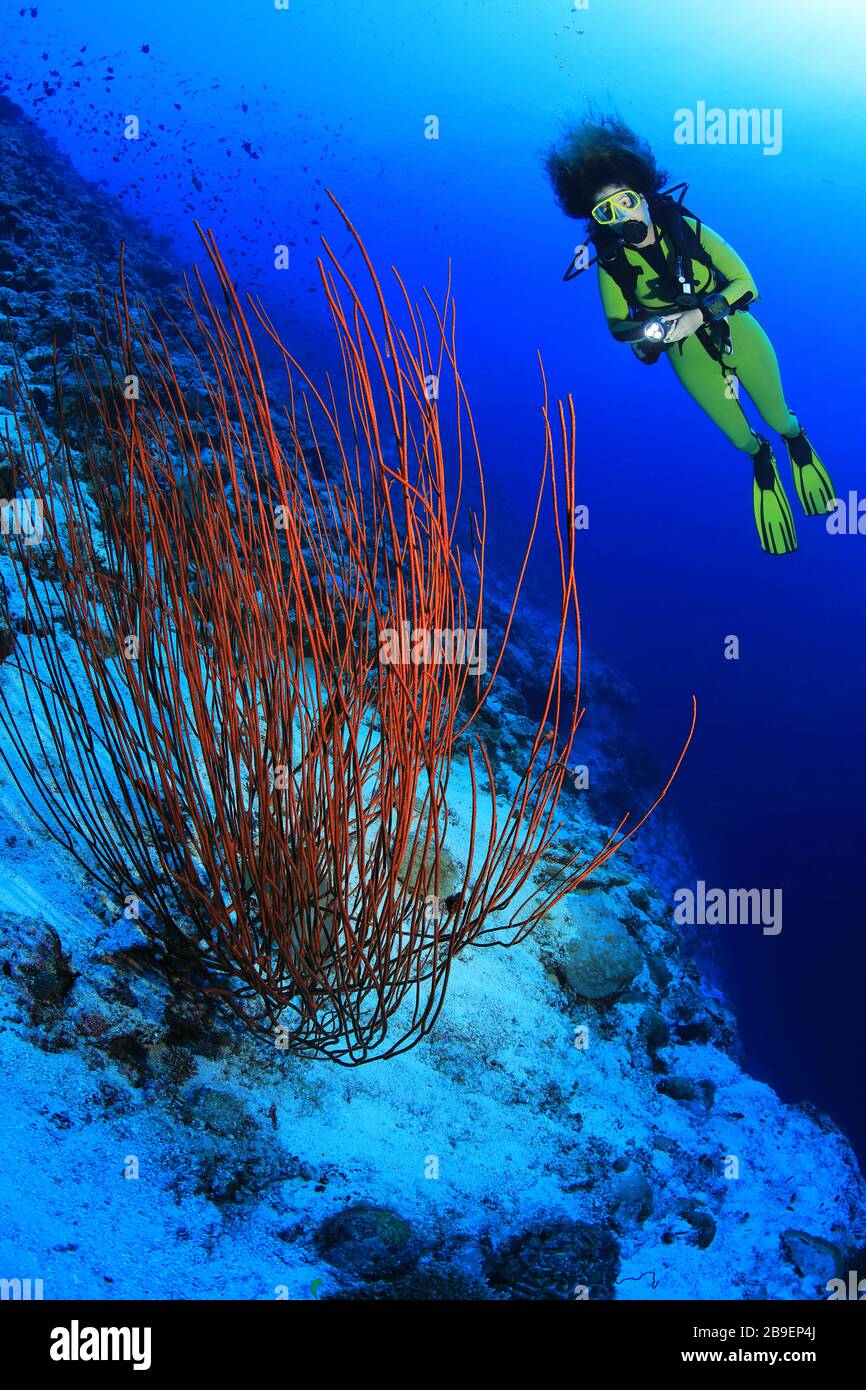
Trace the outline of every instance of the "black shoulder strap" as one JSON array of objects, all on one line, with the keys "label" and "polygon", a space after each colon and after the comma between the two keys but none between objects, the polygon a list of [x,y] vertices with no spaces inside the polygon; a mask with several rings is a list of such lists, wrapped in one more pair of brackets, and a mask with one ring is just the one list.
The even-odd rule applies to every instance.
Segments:
[{"label": "black shoulder strap", "polygon": [[637,312],[639,307],[637,303],[636,294],[637,281],[640,273],[639,267],[630,262],[621,243],[617,242],[607,257],[598,256],[602,267],[612,278],[622,293],[632,313]]},{"label": "black shoulder strap", "polygon": [[[710,269],[715,270],[710,256],[702,244],[701,238],[702,220],[685,205],[683,200],[689,184],[681,183],[660,194],[653,210],[664,231],[669,234],[679,254],[689,261],[698,260]],[[677,199],[672,199],[671,193],[681,190]],[[687,220],[692,219],[696,224],[694,229]]]}]

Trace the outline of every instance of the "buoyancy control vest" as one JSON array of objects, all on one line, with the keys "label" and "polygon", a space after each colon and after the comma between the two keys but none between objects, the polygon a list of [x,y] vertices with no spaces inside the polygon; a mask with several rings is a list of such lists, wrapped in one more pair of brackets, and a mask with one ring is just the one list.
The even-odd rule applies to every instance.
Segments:
[{"label": "buoyancy control vest", "polygon": [[[673,255],[666,259],[658,240],[653,249],[656,258],[650,263],[659,273],[653,287],[654,296],[666,305],[668,312],[698,307],[702,298],[695,292],[694,269],[696,261],[705,266],[713,278],[714,292],[719,292],[728,284],[727,279],[715,265],[701,240],[702,221],[684,205],[683,200],[689,185],[682,183],[647,198],[648,209],[660,238],[664,238]],[[613,230],[593,224],[588,229],[586,242],[578,248],[563,277],[567,282],[597,263],[609,274],[622,292],[633,319],[647,318],[647,310],[637,302],[636,289],[641,269],[628,259],[622,238]],[[730,333],[726,322],[722,320],[698,330],[698,337],[709,354],[722,365],[730,346]],[[667,348],[642,348],[638,353],[641,361],[654,363]],[[591,258],[587,255],[591,246],[595,253]],[[746,308],[745,302],[731,308]],[[654,309],[653,316],[666,310]]]}]

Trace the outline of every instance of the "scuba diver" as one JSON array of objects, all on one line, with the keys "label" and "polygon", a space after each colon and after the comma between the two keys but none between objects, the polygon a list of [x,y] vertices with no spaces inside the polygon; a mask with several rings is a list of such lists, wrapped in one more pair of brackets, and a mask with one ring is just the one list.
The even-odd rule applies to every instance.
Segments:
[{"label": "scuba diver", "polygon": [[665,191],[666,175],[657,165],[651,149],[618,117],[591,113],[549,150],[545,165],[559,206],[569,217],[588,219],[587,238],[563,277],[570,280],[596,262],[602,304],[611,333],[618,341],[629,344],[639,360],[650,365],[665,355],[682,384],[736,448],[753,457],[753,504],[759,539],[765,552],[784,555],[797,549],[794,521],[769,440],[753,431],[738,399],[741,385],[768,426],[782,435],[791,463],[795,487],[804,512],[810,516],[827,514],[835,494],[829,477],[797,418],[786,405],[778,362],[769,338],[749,310],[759,296],[750,272],[731,247],[684,207],[685,183]]}]

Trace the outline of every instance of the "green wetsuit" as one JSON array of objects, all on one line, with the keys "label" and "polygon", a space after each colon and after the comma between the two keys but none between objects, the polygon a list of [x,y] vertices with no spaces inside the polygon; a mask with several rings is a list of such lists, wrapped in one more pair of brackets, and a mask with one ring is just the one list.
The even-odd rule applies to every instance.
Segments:
[{"label": "green wetsuit", "polygon": [[[724,355],[724,366],[712,357],[695,334],[671,346],[665,353],[682,384],[736,448],[754,456],[761,446],[740,404],[728,373],[734,374],[769,427],[783,435],[795,436],[801,426],[786,404],[778,362],[770,340],[756,320],[747,312],[734,312],[728,319],[732,352]],[[754,301],[758,298],[756,286],[745,264],[723,239],[702,224],[699,238],[716,268],[729,282],[719,291],[731,305],[750,292]],[[636,249],[627,245],[623,250],[630,263],[638,268],[635,296],[638,304],[651,312],[676,312],[676,307],[653,296],[653,287],[658,278],[658,270]],[[599,266],[599,285],[603,307],[612,333],[630,322],[628,301],[614,279]],[[696,259],[692,266],[695,294],[704,295],[718,290],[712,271]],[[674,257],[667,239],[656,230],[657,242],[669,265]],[[694,230],[697,224],[693,219],[687,219]],[[651,258],[656,248],[648,248]]]}]

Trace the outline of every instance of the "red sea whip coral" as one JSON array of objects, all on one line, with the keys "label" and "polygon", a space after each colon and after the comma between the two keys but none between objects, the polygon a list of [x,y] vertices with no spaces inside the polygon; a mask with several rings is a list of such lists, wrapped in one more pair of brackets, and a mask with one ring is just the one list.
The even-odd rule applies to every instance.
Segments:
[{"label": "red sea whip coral", "polygon": [[[476,633],[483,630],[487,523],[482,462],[457,360],[453,300],[419,309],[395,272],[401,326],[388,305],[365,249],[348,221],[369,277],[365,300],[325,242],[320,274],[341,363],[341,379],[316,384],[283,343],[260,303],[242,306],[212,236],[202,234],[219,290],[209,293],[200,274],[183,288],[184,312],[173,322],[128,300],[124,277],[92,342],[77,344],[76,418],[58,379],[55,432],[49,432],[22,382],[14,387],[18,437],[9,446],[19,481],[43,506],[44,535],[40,546],[12,545],[28,618],[0,685],[4,721],[16,755],[6,759],[31,810],[113,896],[142,904],[142,924],[183,966],[189,988],[228,1005],[250,1029],[301,1055],[354,1064],[406,1050],[429,1030],[441,1009],[454,957],[469,944],[515,943],[638,828],[625,817],[598,854],[554,867],[544,862],[580,716],[580,615],[574,574],[575,422],[573,403],[543,404],[543,459],[515,604],[544,506],[551,508],[560,583],[544,710],[511,798],[498,798],[491,759],[471,728],[495,681],[512,622],[485,678],[468,663],[382,661],[382,634],[402,630]],[[464,759],[472,796],[467,861],[456,889],[440,900],[454,756]],[[278,353],[287,373],[282,416],[265,382],[257,337]],[[478,479],[468,555],[457,541],[465,469]],[[17,668],[30,718],[15,719],[7,687]],[[563,667],[567,646],[577,653],[569,699]]]}]

